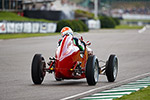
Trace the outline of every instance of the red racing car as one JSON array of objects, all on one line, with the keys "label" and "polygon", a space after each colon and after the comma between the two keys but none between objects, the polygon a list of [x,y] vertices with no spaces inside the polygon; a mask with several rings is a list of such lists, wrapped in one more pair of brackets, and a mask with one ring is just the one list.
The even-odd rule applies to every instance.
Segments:
[{"label": "red racing car", "polygon": [[82,36],[80,39],[84,45],[85,48],[84,51],[80,51],[78,47],[77,46],[73,44],[73,39],[72,41],[73,36],[69,35],[67,35],[63,37],[61,45],[57,48],[55,55],[55,57],[49,57],[50,61],[46,65],[44,58],[41,54],[35,54],[33,58],[31,68],[31,72],[32,80],[34,84],[41,84],[44,79],[46,72],[51,73],[55,72],[54,73],[56,81],[60,81],[66,79],[79,79],[86,78],[88,85],[96,85],[96,84],[98,81],[100,73],[102,75],[106,75],[109,82],[114,82],[117,76],[118,70],[118,60],[116,55],[110,55],[110,56],[107,62],[101,61],[105,63],[104,64],[103,66],[99,65],[99,61],[100,62],[96,56],[92,54],[92,52],[87,50],[87,46],[91,44],[88,42],[84,43]]}]

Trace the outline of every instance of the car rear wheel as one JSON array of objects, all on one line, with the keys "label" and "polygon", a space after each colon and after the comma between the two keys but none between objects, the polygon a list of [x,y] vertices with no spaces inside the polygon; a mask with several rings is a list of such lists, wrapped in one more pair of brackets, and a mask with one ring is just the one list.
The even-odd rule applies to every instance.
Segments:
[{"label": "car rear wheel", "polygon": [[35,54],[33,59],[32,62],[31,70],[32,80],[34,84],[41,84],[42,83],[46,73],[45,68],[46,68],[46,64],[44,60],[44,59],[41,54]]},{"label": "car rear wheel", "polygon": [[89,56],[87,61],[86,68],[86,78],[88,85],[96,85],[97,81],[98,83],[99,75],[99,65],[98,60],[95,55],[91,55],[93,56]]}]

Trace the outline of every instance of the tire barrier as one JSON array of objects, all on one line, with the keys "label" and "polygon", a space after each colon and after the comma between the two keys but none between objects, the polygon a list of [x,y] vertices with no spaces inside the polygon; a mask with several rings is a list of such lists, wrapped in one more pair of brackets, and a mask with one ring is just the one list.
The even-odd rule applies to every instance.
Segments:
[{"label": "tire barrier", "polygon": [[55,23],[51,23],[37,22],[8,22],[2,21],[4,22],[0,22],[0,34],[7,33],[52,33],[56,32],[57,24]]}]

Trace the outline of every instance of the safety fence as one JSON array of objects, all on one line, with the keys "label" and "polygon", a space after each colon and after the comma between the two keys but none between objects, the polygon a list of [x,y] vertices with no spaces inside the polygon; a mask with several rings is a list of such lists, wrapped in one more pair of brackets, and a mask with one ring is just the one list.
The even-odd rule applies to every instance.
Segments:
[{"label": "safety fence", "polygon": [[38,22],[13,22],[3,21],[1,22],[0,23],[0,34],[5,33],[52,33],[56,32],[57,25],[56,23],[52,23]]}]

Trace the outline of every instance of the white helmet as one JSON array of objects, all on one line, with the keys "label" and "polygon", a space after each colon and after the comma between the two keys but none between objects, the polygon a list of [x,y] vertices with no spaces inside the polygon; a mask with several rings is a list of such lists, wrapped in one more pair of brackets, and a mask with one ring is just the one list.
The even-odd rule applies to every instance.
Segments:
[{"label": "white helmet", "polygon": [[66,35],[73,35],[73,32],[71,28],[69,27],[64,27],[63,29],[62,27],[61,33],[62,37]]}]

